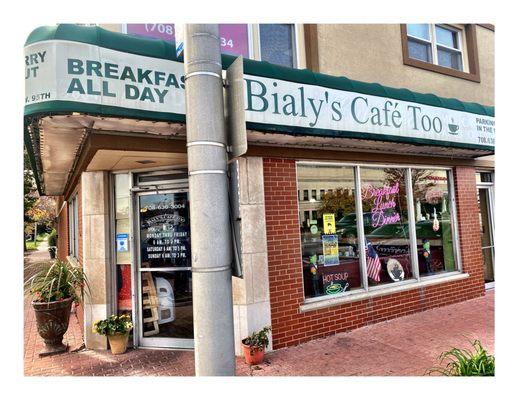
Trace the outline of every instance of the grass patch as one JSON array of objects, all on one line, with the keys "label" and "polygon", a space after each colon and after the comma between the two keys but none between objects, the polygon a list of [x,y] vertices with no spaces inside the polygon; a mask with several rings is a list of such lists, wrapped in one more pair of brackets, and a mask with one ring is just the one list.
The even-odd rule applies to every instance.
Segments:
[{"label": "grass patch", "polygon": [[40,243],[47,240],[48,234],[46,233],[41,234],[37,235],[36,240],[36,242],[32,241],[34,240],[26,241],[26,245],[27,251],[36,251]]}]

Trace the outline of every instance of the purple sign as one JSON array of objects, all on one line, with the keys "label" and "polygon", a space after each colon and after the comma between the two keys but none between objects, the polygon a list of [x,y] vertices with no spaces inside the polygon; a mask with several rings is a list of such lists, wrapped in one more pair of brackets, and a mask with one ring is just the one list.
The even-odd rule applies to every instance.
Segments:
[{"label": "purple sign", "polygon": [[[247,58],[249,57],[248,34],[248,24],[220,24],[221,51],[226,54],[237,55],[241,55]],[[127,33],[130,34],[151,38],[160,39],[170,42],[174,42],[174,24],[127,24]]]},{"label": "purple sign", "polygon": [[140,36],[164,40],[170,42],[174,42],[174,24],[166,24],[154,23],[152,24],[127,24],[127,33]]},{"label": "purple sign", "polygon": [[248,33],[248,24],[220,24],[219,26],[221,42],[221,49],[222,53],[240,56],[241,55],[246,58],[249,58]]}]

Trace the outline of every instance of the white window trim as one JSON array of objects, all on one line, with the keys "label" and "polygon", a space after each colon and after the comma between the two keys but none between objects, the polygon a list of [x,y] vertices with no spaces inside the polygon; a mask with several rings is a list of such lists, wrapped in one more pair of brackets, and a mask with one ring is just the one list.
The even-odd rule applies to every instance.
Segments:
[{"label": "white window trim", "polygon": [[[361,177],[360,168],[397,168],[405,170],[405,176],[407,192],[407,202],[410,206],[408,211],[412,268],[413,278],[398,282],[394,282],[378,286],[368,286],[366,256],[364,250],[359,253],[360,272],[362,287],[358,288],[336,295],[325,295],[309,298],[304,297],[304,301],[300,308],[300,312],[326,307],[329,301],[339,304],[357,301],[360,299],[369,298],[384,294],[409,290],[413,288],[431,285],[469,277],[469,274],[463,273],[458,235],[457,214],[452,168],[428,165],[409,165],[389,164],[313,161],[297,161],[295,166],[302,165],[314,166],[318,165],[327,166],[350,167],[354,168],[355,187],[361,187]],[[411,190],[411,169],[430,169],[446,171],[448,176],[448,189],[450,197],[450,202],[453,248],[456,267],[455,271],[439,273],[440,274],[421,276],[418,272],[418,255],[415,224],[409,222],[416,219],[410,217],[414,215],[413,193],[409,196]],[[355,207],[356,205],[358,241],[364,243],[363,210],[360,190],[356,190]],[[299,229],[300,252],[302,252],[302,241]],[[298,188],[298,168],[296,168],[297,190]],[[304,294],[304,279],[302,279],[302,290]],[[300,211],[300,203],[298,199],[297,207]],[[318,304],[315,308],[310,304]],[[303,275],[302,265],[300,271]]]},{"label": "white window trim", "polygon": [[[437,47],[458,53],[460,54],[461,64],[462,62],[461,69],[450,68],[450,69],[463,72],[469,73],[467,68],[466,51],[464,51],[466,48],[465,33],[464,28],[443,24],[427,24],[429,31],[429,40],[412,35],[407,32],[407,38],[411,38],[413,40],[418,42],[430,44],[431,48],[432,58],[431,64],[437,65],[445,68],[449,68],[438,63],[438,56]],[[456,33],[459,45],[459,49],[454,48],[438,43],[436,39],[436,32],[435,27],[437,26]],[[423,60],[417,59],[418,61],[427,62]]]}]

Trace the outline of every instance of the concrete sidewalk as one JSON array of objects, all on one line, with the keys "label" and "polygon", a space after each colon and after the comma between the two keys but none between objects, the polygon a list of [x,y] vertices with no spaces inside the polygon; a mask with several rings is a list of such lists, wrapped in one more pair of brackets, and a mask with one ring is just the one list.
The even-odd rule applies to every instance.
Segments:
[{"label": "concrete sidewalk", "polygon": [[[237,375],[274,376],[422,376],[428,368],[436,364],[439,354],[453,346],[468,348],[470,340],[479,339],[490,353],[494,353],[494,291],[488,291],[484,297],[400,318],[309,342],[298,346],[279,350],[267,355],[265,364],[256,368],[249,368],[240,357],[236,359]],[[25,314],[25,375],[36,376],[194,376],[194,353],[190,351],[151,350],[137,349],[115,357],[108,351],[99,352],[84,350],[39,359],[38,352],[44,346],[36,331],[34,316],[30,303],[26,301]],[[65,337],[71,349],[79,349],[82,344],[81,333],[76,317],[72,315],[69,329]]]}]

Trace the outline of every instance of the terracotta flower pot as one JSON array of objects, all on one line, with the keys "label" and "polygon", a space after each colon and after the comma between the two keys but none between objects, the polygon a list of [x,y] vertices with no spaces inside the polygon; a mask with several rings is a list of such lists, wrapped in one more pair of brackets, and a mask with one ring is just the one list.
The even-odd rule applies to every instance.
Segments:
[{"label": "terracotta flower pot", "polygon": [[252,347],[243,343],[242,342],[242,346],[245,359],[245,362],[250,365],[254,365],[261,364],[264,360],[264,348],[262,347],[253,347],[253,351],[252,352]]},{"label": "terracotta flower pot", "polygon": [[127,333],[117,333],[113,335],[108,335],[108,338],[112,354],[116,355],[117,354],[122,354],[126,352],[128,342],[129,332],[125,332]]},{"label": "terracotta flower pot", "polygon": [[46,347],[44,351],[40,353],[40,356],[50,355],[65,352],[68,346],[62,343],[63,337],[67,330],[69,325],[69,321],[72,303],[72,298],[68,298],[60,301],[48,302],[31,302],[35,313],[38,333],[43,339]]}]

